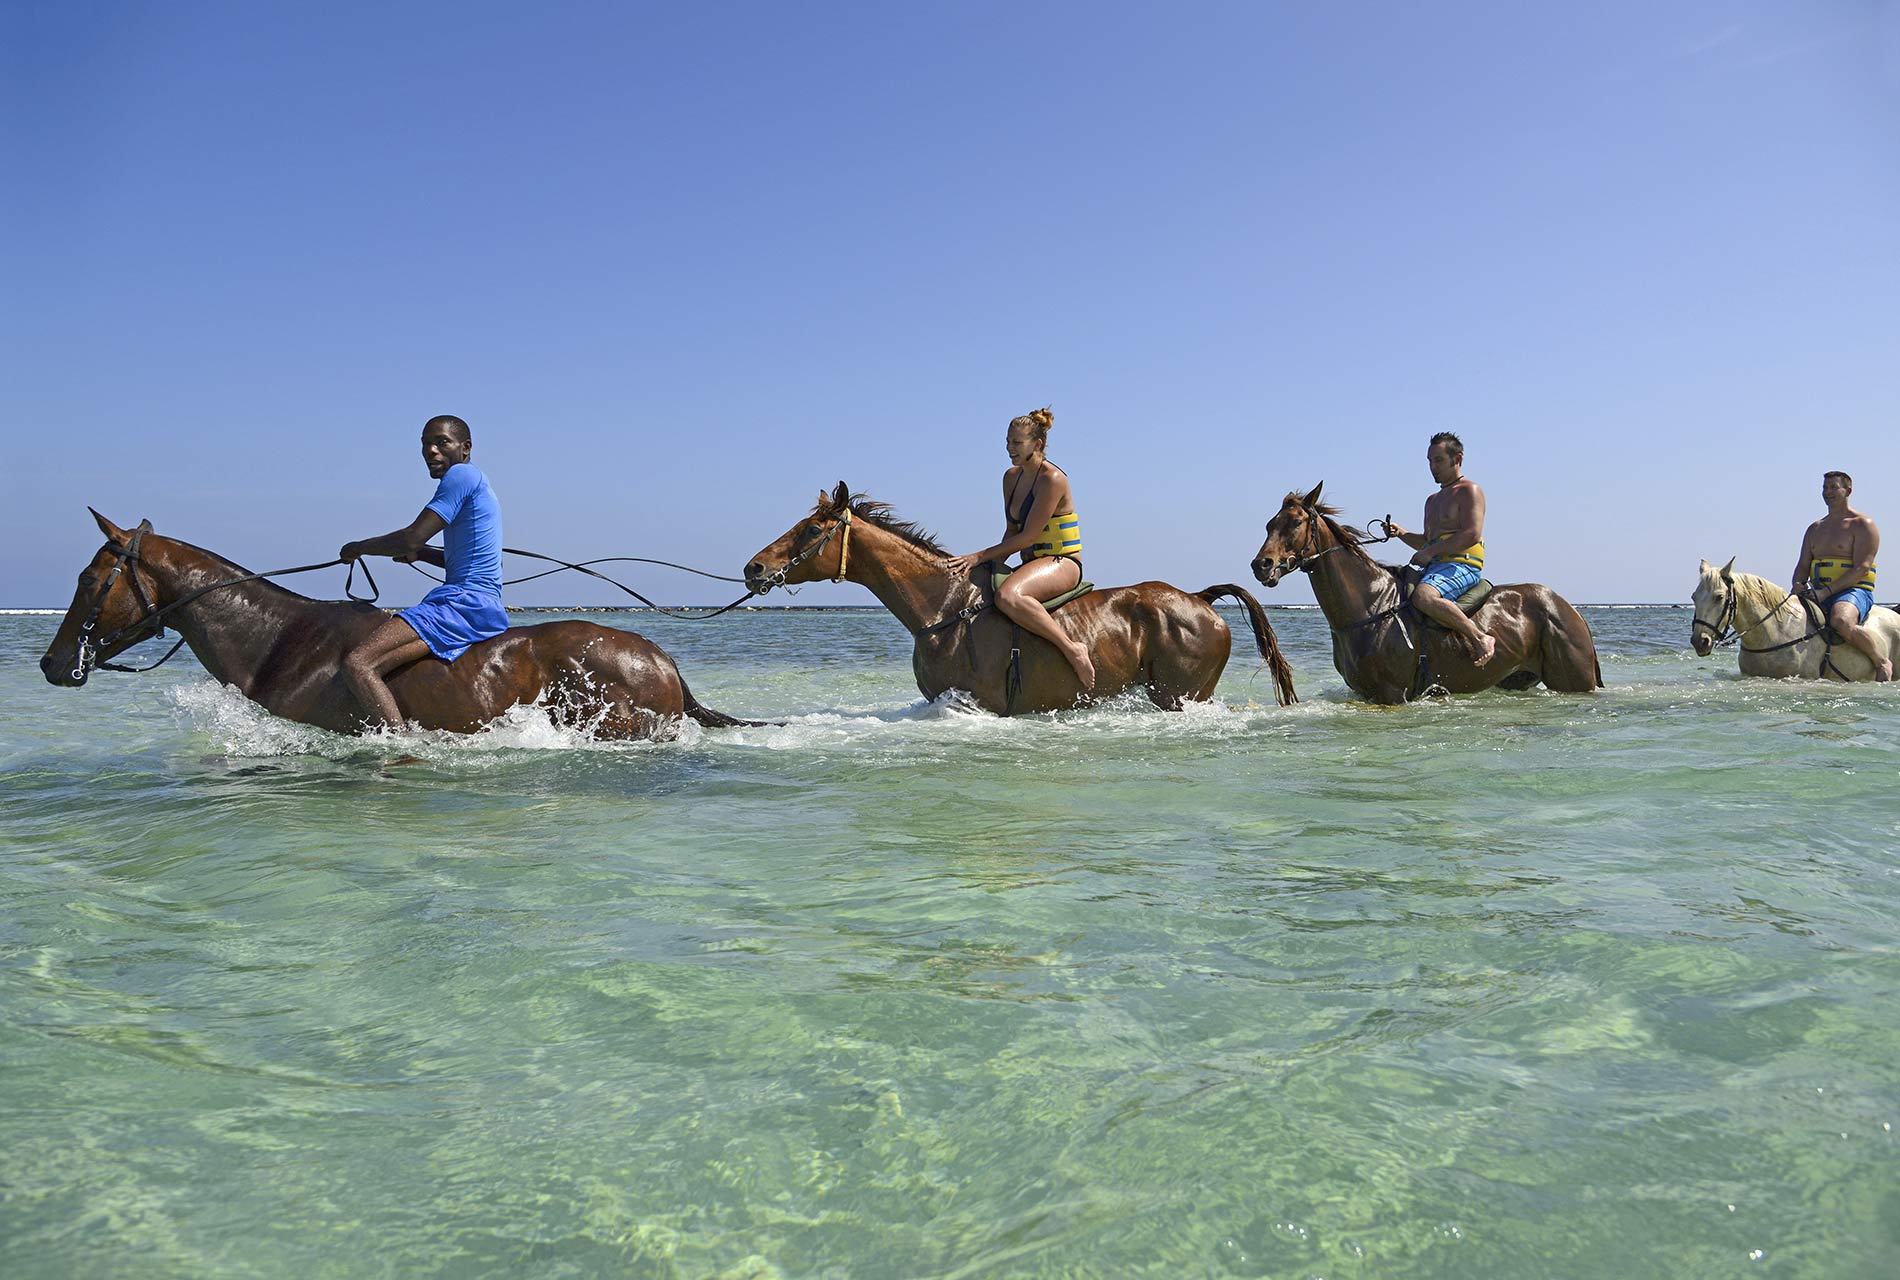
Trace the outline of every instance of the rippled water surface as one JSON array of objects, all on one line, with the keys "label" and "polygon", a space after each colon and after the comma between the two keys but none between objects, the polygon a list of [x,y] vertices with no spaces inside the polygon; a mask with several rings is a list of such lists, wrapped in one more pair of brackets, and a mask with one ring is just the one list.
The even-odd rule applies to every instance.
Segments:
[{"label": "rippled water surface", "polygon": [[346,740],[266,718],[189,663],[56,691],[35,668],[56,618],[0,617],[0,1266],[8,1276],[1889,1276],[1900,1244],[1900,874],[1900,692],[1738,680],[1732,656],[1692,658],[1683,610],[1590,610],[1610,688],[1594,698],[1512,693],[1389,710],[1346,703],[1316,613],[1276,611],[1306,702],[1275,709],[1268,676],[1237,656],[1214,704],[1171,716],[1136,704],[1008,723],[917,701],[899,628],[881,613],[750,614],[705,627],[618,616],[666,645],[709,706],[787,723],[633,747],[575,741],[525,712],[477,739]]}]

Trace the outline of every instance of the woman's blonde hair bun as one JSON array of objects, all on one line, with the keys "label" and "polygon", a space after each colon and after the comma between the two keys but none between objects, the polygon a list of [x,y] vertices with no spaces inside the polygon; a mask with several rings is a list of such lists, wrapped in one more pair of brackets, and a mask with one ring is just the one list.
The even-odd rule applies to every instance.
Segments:
[{"label": "woman's blonde hair bun", "polygon": [[1045,406],[1025,415],[1018,416],[1010,421],[1009,428],[1026,427],[1038,441],[1045,441],[1053,425],[1053,415],[1051,407]]}]

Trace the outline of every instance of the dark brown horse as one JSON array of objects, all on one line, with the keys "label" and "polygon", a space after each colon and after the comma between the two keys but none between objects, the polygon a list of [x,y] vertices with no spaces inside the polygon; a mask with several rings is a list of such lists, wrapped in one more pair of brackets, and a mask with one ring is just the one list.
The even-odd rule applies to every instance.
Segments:
[{"label": "dark brown horse", "polygon": [[1421,692],[1419,643],[1426,647],[1428,679],[1452,694],[1474,692],[1495,686],[1518,691],[1542,683],[1559,692],[1589,692],[1603,685],[1590,628],[1575,608],[1545,585],[1530,583],[1497,586],[1471,620],[1498,642],[1495,657],[1478,667],[1454,635],[1436,626],[1427,627],[1406,602],[1399,569],[1375,563],[1361,546],[1367,536],[1335,520],[1337,509],[1320,503],[1321,485],[1305,495],[1290,492],[1267,527],[1267,537],[1252,565],[1257,580],[1273,588],[1288,571],[1306,570],[1332,633],[1335,666],[1351,688],[1365,699],[1384,704],[1403,703]]},{"label": "dark brown horse", "polygon": [[[278,716],[342,733],[360,732],[370,714],[346,684],[341,664],[349,648],[390,617],[387,611],[359,601],[315,601],[275,585],[208,551],[140,529],[128,532],[93,512],[107,541],[80,576],[75,598],[40,664],[48,682],[69,688],[83,685],[95,666],[160,632],[153,615],[178,632],[208,672]],[[477,730],[513,706],[544,699],[551,715],[605,738],[662,738],[674,735],[681,715],[713,728],[745,723],[698,705],[667,653],[639,635],[579,621],[561,621],[512,629],[472,647],[452,664],[429,657],[391,673],[387,680],[407,721],[421,728],[465,732]]]},{"label": "dark brown horse", "polygon": [[1161,581],[1093,591],[1059,608],[1054,617],[1088,647],[1098,677],[1092,694],[1085,694],[1068,662],[1047,642],[1019,630],[987,604],[977,584],[948,570],[949,552],[918,527],[895,518],[886,505],[850,493],[842,481],[831,494],[821,494],[813,511],[754,557],[744,570],[748,587],[761,594],[777,586],[824,579],[855,582],[868,588],[914,635],[913,669],[919,689],[928,699],[960,689],[994,714],[1009,715],[1065,709],[1108,698],[1140,683],[1158,706],[1170,710],[1211,697],[1231,651],[1231,633],[1210,602],[1226,594],[1240,599],[1249,613],[1257,647],[1272,669],[1282,705],[1295,699],[1291,676],[1264,611],[1251,594],[1235,585],[1213,586],[1193,596]]}]

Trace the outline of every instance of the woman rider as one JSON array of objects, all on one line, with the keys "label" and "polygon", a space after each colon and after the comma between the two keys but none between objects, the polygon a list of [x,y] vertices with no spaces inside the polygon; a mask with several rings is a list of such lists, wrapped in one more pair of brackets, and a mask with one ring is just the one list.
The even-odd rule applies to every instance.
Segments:
[{"label": "woman rider", "polygon": [[952,559],[952,571],[966,577],[986,561],[1002,561],[1015,552],[1022,553],[1022,566],[1010,572],[996,592],[996,607],[1018,625],[1051,643],[1068,660],[1084,690],[1092,690],[1096,677],[1086,646],[1070,638],[1042,603],[1077,586],[1081,580],[1081,539],[1067,475],[1045,457],[1047,435],[1053,424],[1052,411],[1046,407],[1010,421],[1005,446],[1013,464],[1002,476],[1007,533],[1002,541],[979,552]]}]

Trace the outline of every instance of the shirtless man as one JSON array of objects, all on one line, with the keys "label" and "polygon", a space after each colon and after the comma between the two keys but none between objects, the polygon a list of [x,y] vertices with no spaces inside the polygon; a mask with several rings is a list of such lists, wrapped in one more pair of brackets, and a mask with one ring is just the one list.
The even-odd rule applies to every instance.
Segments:
[{"label": "shirtless man", "polygon": [[1792,580],[1792,590],[1820,602],[1832,629],[1848,644],[1862,652],[1873,663],[1876,681],[1891,681],[1894,665],[1882,652],[1876,636],[1862,626],[1873,607],[1872,590],[1876,580],[1876,559],[1880,538],[1874,521],[1847,505],[1852,491],[1852,477],[1843,471],[1826,471],[1821,492],[1828,513],[1807,528]]},{"label": "shirtless man", "polygon": [[1483,528],[1486,501],[1480,486],[1462,474],[1463,442],[1452,432],[1439,432],[1431,438],[1427,455],[1428,466],[1440,490],[1427,498],[1424,513],[1425,533],[1413,533],[1389,522],[1389,533],[1416,551],[1411,562],[1426,568],[1410,600],[1418,612],[1457,635],[1478,667],[1487,664],[1495,654],[1496,640],[1483,632],[1457,606],[1455,601],[1478,582],[1484,559]]}]

